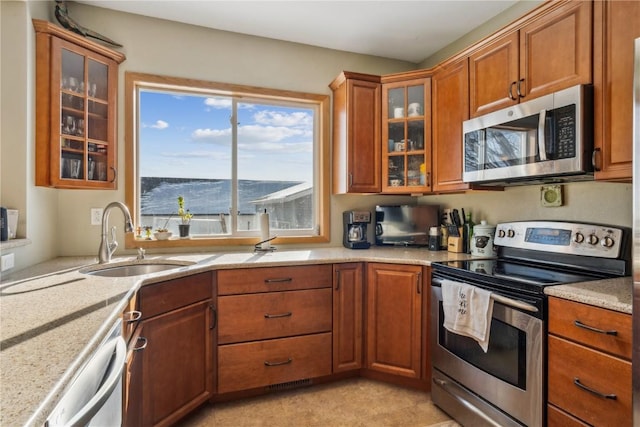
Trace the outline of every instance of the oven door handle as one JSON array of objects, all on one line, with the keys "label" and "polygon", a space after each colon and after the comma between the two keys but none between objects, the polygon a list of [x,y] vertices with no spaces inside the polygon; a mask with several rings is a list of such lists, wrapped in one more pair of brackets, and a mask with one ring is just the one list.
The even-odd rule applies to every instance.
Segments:
[{"label": "oven door handle", "polygon": [[510,298],[500,295],[492,293],[491,298],[496,302],[512,307],[535,313],[539,311],[538,308],[528,303]]},{"label": "oven door handle", "polygon": [[[504,305],[523,310],[535,313],[539,312],[538,308],[531,304],[518,300],[511,298],[506,297],[492,292],[490,297],[496,302],[500,303]],[[432,278],[432,284],[442,285],[442,280],[438,278]]]}]

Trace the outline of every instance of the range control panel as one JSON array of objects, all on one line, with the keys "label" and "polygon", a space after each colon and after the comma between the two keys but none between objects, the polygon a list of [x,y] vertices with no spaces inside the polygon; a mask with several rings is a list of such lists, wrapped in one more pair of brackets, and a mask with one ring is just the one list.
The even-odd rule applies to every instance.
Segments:
[{"label": "range control panel", "polygon": [[549,221],[520,221],[514,222],[501,223],[497,225],[493,244],[500,246],[536,250],[559,253],[606,258],[618,258],[621,253],[625,229],[617,227],[595,224]]}]

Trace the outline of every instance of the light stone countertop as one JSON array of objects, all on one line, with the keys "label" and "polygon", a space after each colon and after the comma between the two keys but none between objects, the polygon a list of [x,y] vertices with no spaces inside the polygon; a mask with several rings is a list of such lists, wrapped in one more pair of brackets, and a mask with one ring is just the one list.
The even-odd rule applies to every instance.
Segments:
[{"label": "light stone countertop", "polygon": [[[129,299],[141,286],[210,270],[238,268],[354,262],[383,262],[429,266],[433,262],[474,258],[468,255],[439,251],[433,252],[423,248],[385,248],[373,247],[367,250],[352,250],[340,247],[303,250],[285,250],[268,253],[234,252],[148,255],[144,262],[179,261],[193,265],[142,276],[113,278],[85,275],[77,270],[82,267],[97,267],[95,257],[61,257],[2,277],[0,286],[0,426],[41,426],[59,399],[61,392],[76,372],[92,354],[107,334],[111,325],[119,318]],[[593,304],[631,313],[631,278],[559,286],[548,289],[547,294]],[[112,264],[136,262],[135,257],[115,257]],[[619,290],[628,287],[628,295]]]},{"label": "light stone countertop", "polygon": [[632,303],[633,283],[632,276],[626,277],[570,284],[554,286],[545,288],[545,294],[587,304],[628,314],[632,314]]},{"label": "light stone countertop", "polygon": [[[170,279],[215,269],[334,263],[363,261],[426,265],[439,261],[467,259],[469,255],[439,251],[433,252],[420,248],[373,248],[366,250],[353,250],[340,247],[303,250],[287,250],[264,253],[243,252],[148,255],[144,262],[160,262],[164,260],[191,262],[196,264],[166,271],[142,276],[114,278],[86,275],[77,270],[82,267],[97,267],[95,257],[61,257],[9,274],[3,274],[0,286],[0,426],[41,426],[59,399],[62,391],[77,371],[91,356],[125,308],[129,299],[141,286]],[[135,257],[115,257],[112,264],[135,262]]]}]

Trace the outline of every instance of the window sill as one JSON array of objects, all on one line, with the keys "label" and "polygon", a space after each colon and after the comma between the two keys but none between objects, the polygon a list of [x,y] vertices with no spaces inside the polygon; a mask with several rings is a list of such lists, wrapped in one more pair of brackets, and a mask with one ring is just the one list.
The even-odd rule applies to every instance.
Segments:
[{"label": "window sill", "polygon": [[[158,240],[154,239],[148,240],[144,238],[140,239],[136,239],[133,235],[127,234],[125,238],[125,249],[145,248],[179,248],[202,247],[218,247],[241,246],[255,246],[260,240],[257,238],[238,237],[234,238],[226,236],[216,238],[192,236],[188,238],[173,237],[168,240]],[[327,243],[330,241],[328,236],[285,236],[276,238],[270,242],[274,246],[288,244],[306,244]]]}]

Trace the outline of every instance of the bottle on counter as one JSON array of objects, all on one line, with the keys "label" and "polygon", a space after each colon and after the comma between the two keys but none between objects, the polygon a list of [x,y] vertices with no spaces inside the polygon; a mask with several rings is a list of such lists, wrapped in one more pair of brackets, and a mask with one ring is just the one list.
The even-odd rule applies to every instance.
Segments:
[{"label": "bottle on counter", "polygon": [[464,239],[465,245],[466,253],[471,254],[472,245],[473,239],[472,240],[473,233],[473,229],[475,225],[473,221],[470,213],[466,213],[463,233],[465,237]]}]

